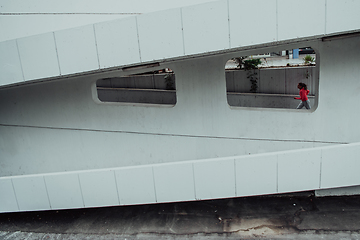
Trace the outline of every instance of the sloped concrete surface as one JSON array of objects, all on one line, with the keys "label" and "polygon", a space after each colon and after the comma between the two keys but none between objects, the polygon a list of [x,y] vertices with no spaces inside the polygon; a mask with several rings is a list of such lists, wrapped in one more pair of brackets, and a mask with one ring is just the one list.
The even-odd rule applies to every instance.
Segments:
[{"label": "sloped concrete surface", "polygon": [[360,196],[342,197],[326,197],[316,198],[312,192],[300,193],[302,194],[259,197],[252,197],[205,201],[117,207],[20,213],[0,214],[0,239],[256,239],[260,238],[275,239],[360,239]]}]

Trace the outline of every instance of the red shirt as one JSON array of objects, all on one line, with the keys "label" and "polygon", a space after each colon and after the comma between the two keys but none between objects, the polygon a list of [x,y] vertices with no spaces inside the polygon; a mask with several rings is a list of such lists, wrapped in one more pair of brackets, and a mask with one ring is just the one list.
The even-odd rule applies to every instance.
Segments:
[{"label": "red shirt", "polygon": [[307,95],[309,94],[309,90],[305,90],[303,87],[302,89],[300,89],[299,93],[300,97],[296,97],[295,99],[301,99],[303,101],[307,101],[308,99]]}]

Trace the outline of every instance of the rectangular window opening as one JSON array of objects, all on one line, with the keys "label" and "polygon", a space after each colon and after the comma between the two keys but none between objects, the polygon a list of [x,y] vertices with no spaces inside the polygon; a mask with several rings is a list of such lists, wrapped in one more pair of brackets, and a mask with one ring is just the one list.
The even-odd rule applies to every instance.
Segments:
[{"label": "rectangular window opening", "polygon": [[147,104],[176,105],[176,96],[175,73],[170,69],[165,67],[165,69],[126,76],[107,78],[97,80],[96,85],[98,97],[100,101],[105,102],[132,103]]},{"label": "rectangular window opening", "polygon": [[225,67],[227,94],[228,104],[233,107],[270,108],[281,108],[296,109],[302,101],[298,99],[293,98],[300,97],[298,83],[305,83],[309,92],[307,96],[310,103],[310,107],[314,109],[316,105],[317,88],[319,79],[319,64],[316,64],[316,52],[310,47],[301,48],[269,53],[260,54],[249,56],[242,56],[234,58],[228,60]]}]

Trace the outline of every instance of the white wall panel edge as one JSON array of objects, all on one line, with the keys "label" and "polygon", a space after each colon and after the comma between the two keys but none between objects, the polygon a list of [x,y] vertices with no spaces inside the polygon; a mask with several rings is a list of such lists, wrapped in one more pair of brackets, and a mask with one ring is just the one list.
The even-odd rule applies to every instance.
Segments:
[{"label": "white wall panel edge", "polygon": [[17,39],[13,40],[10,40],[2,42],[0,42],[0,70],[1,74],[0,75],[0,85],[7,85],[22,82],[24,81],[24,76],[21,63],[18,46],[17,43]]},{"label": "white wall panel edge", "polygon": [[[320,151],[323,149],[335,149],[333,150],[349,147],[360,147],[360,143],[354,143],[338,146],[329,146],[317,148],[296,150],[277,152],[269,154],[257,154],[249,156],[238,157],[229,157],[216,159],[212,159],[196,161],[197,160],[162,164],[157,164],[142,166],[132,166],[120,168],[102,169],[69,172],[57,173],[39,174],[19,176],[13,176],[1,177],[0,180],[9,180],[11,181],[24,179],[20,182],[24,183],[29,179],[42,179],[46,190],[46,197],[43,193],[43,202],[49,202],[49,209],[61,209],[56,207],[54,208],[49,198],[48,186],[45,179],[48,176],[61,176],[66,178],[69,175],[74,175],[78,176],[79,172],[84,174],[89,173],[108,172],[113,175],[115,180],[115,170],[121,170],[125,171],[127,170],[142,169],[147,168],[151,169],[152,180],[155,193],[155,201],[145,202],[138,202],[133,204],[143,204],[161,202],[166,202],[189,201],[197,200],[229,198],[239,196],[249,196],[281,193],[332,188],[356,185],[358,183],[350,184],[333,184],[333,186],[321,186],[321,181],[319,187],[306,188],[290,190],[278,189],[275,191],[266,191],[242,194],[234,189],[234,196],[223,195],[225,196],[202,197],[198,196],[195,175],[194,175],[196,171],[194,166],[198,164],[205,166],[209,163],[211,165],[221,164],[224,160],[229,161],[236,166],[236,161],[246,161],[257,158],[261,159],[262,158],[272,157],[277,159],[278,153],[285,153],[290,156],[294,155],[295,156],[304,151]],[[159,168],[169,168],[176,169],[181,165],[187,165],[186,170],[189,173],[191,189],[194,188],[190,194],[195,196],[180,200],[174,199],[169,199],[165,200],[159,199],[156,195],[157,188],[153,169]],[[133,205],[132,202],[123,203],[119,200],[118,204],[103,205],[105,206],[126,205]],[[233,169],[234,177],[234,186],[237,187],[238,176]],[[31,211],[31,209],[22,208],[18,210],[13,211]],[[116,192],[117,198],[120,199],[122,193]],[[37,208],[36,210],[47,210],[43,208]],[[76,206],[75,208],[82,208],[82,206]],[[15,189],[14,193],[16,197],[17,192]],[[82,204],[84,204],[83,196],[82,198]],[[92,206],[86,205],[84,207],[90,207]],[[320,172],[323,170],[320,167]],[[71,207],[65,207],[70,209]]]},{"label": "white wall panel edge", "polygon": [[152,167],[169,165],[173,165],[189,163],[197,163],[204,162],[219,161],[232,159],[236,160],[241,159],[254,158],[266,156],[275,156],[281,153],[293,153],[311,151],[315,151],[323,149],[341,148],[345,147],[360,146],[360,142],[354,142],[356,143],[342,144],[338,144],[329,146],[325,146],[310,148],[306,148],[293,150],[277,151],[278,152],[262,153],[249,155],[233,156],[217,158],[202,159],[194,160],[189,160],[174,162],[166,163],[148,164],[144,165],[128,166],[123,167],[105,168],[98,169],[82,170],[62,172],[47,173],[35,174],[21,175],[13,176],[6,176],[0,177],[0,179],[11,179],[28,177],[35,176],[59,175],[64,175],[69,174],[89,172],[108,171],[115,171],[120,169],[135,168]]},{"label": "white wall panel edge", "polygon": [[232,158],[226,160],[202,162],[193,162],[193,173],[195,189],[195,197],[202,200],[206,199],[223,198],[236,197],[236,177],[234,167],[234,159]]},{"label": "white wall panel edge", "polygon": [[14,188],[20,211],[24,211],[47,210],[51,210],[51,206],[44,178],[41,174],[37,176],[35,176],[20,178],[12,179]]},{"label": "white wall panel edge", "polygon": [[0,180],[0,190],[1,194],[0,199],[0,212],[16,212],[20,211],[19,205],[17,199],[15,190],[13,184],[12,179],[2,179],[4,180]]},{"label": "white wall panel edge", "polygon": [[80,72],[88,72],[95,71],[99,70],[99,64],[97,51],[95,39],[94,24],[91,24],[80,27],[56,31],[54,34],[57,48],[58,59],[63,75],[67,75],[76,74]]},{"label": "white wall panel edge", "polygon": [[61,76],[60,71],[57,51],[55,37],[54,32],[45,33],[17,39],[18,50],[23,72],[24,77],[24,81],[30,81],[38,79],[42,79],[52,77]]}]

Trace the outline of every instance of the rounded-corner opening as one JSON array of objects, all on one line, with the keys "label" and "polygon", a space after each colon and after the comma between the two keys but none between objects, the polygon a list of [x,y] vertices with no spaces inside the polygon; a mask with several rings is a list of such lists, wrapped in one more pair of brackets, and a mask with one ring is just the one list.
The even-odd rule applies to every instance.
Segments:
[{"label": "rounded-corner opening", "polygon": [[309,91],[306,95],[310,104],[311,109],[305,109],[309,112],[316,111],[318,104],[319,62],[317,58],[316,50],[310,47],[301,47],[303,48],[292,49],[253,55],[235,57],[228,60],[225,66],[227,101],[231,109],[291,109],[298,110],[299,105],[302,101],[300,98],[300,90],[297,85],[300,83],[304,83]]},{"label": "rounded-corner opening", "polygon": [[177,100],[176,91],[175,74],[170,68],[165,68],[163,69],[150,72],[146,72],[124,76],[104,78],[96,80],[95,85],[95,93],[93,90],[93,95],[96,102],[105,103],[132,105],[159,106],[165,106],[172,107],[176,105]]}]

